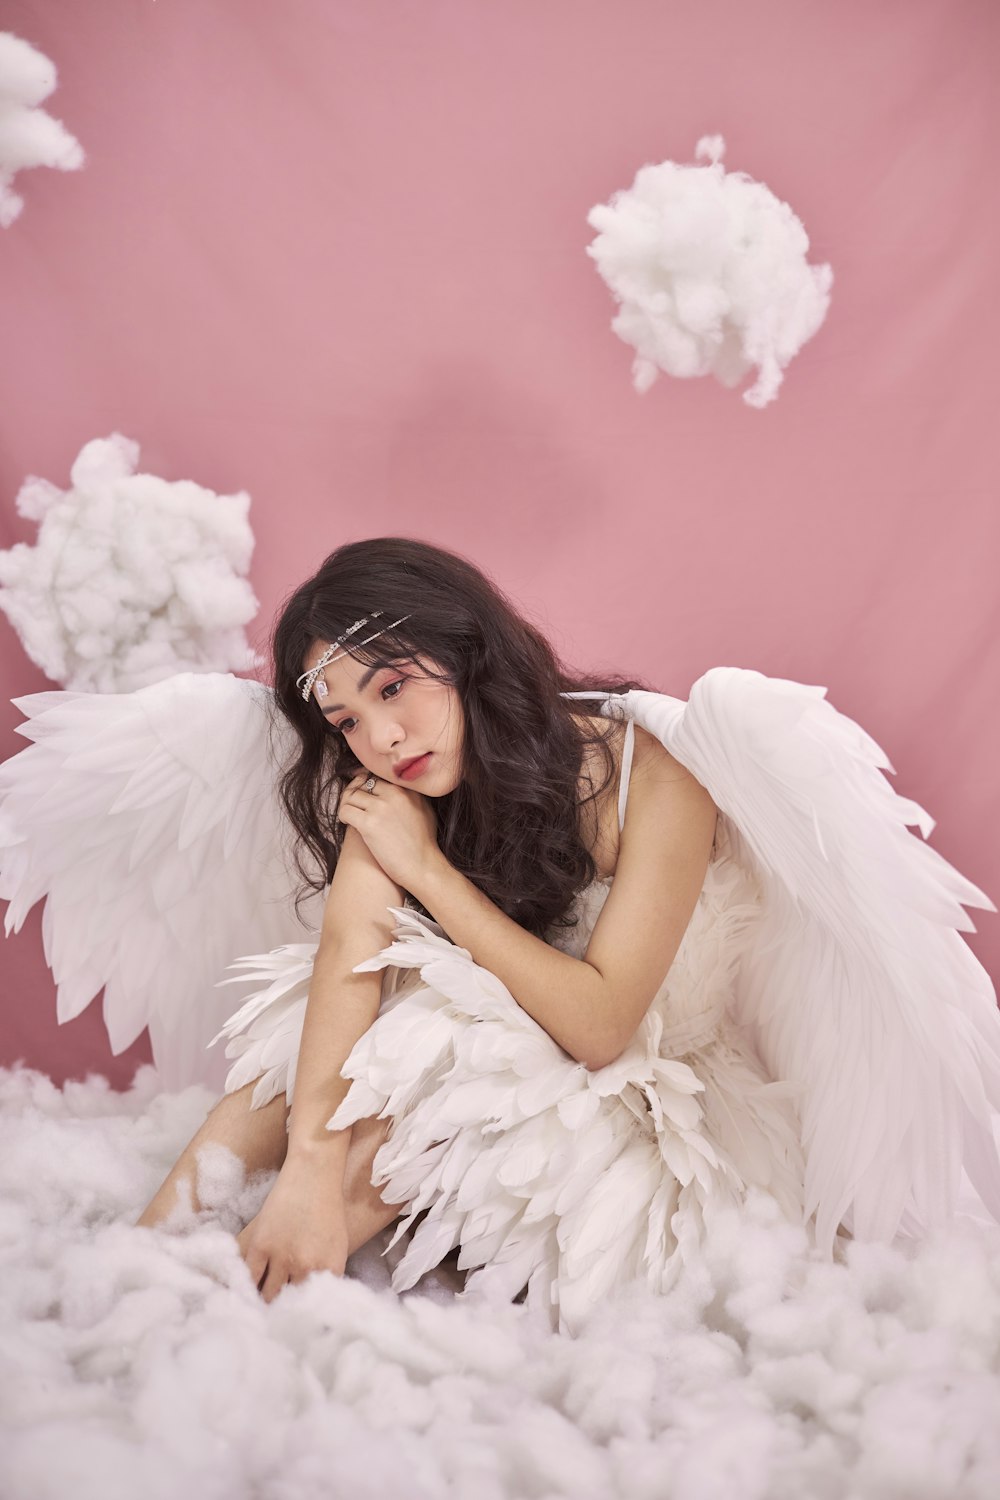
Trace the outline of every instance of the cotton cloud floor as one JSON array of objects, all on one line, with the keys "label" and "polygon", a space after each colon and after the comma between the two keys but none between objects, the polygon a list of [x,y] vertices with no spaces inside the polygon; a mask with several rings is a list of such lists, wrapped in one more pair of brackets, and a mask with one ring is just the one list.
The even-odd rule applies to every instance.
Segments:
[{"label": "cotton cloud floor", "polygon": [[759,1197],[712,1242],[703,1267],[663,1299],[633,1290],[601,1308],[577,1338],[552,1335],[516,1304],[492,1307],[455,1297],[444,1274],[397,1298],[376,1248],[351,1260],[348,1277],[315,1276],[266,1305],[252,1286],[232,1233],[260,1200],[268,1179],[247,1185],[222,1155],[210,1166],[212,1209],[179,1233],[139,1230],[132,1223],[213,1101],[203,1087],[163,1095],[149,1066],[127,1094],[112,1093],[102,1079],[58,1089],[37,1071],[0,1069],[0,1256],[0,1494],[7,1500],[222,1500],[373,1499],[546,1500],[757,1500],[869,1500],[994,1499],[1000,1492],[1000,1229],[968,1216],[915,1251],[848,1244],[832,1266],[809,1258],[802,1236],[776,1220]]}]

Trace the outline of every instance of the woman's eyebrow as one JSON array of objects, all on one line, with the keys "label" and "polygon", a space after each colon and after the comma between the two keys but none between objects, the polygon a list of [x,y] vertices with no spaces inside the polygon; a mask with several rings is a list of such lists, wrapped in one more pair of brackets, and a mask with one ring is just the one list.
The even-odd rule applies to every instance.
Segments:
[{"label": "woman's eyebrow", "polygon": [[[363,673],[357,685],[359,691],[363,691],[368,685],[376,673],[389,664],[383,662],[372,666]],[[322,714],[327,715],[343,710],[344,705],[330,705],[322,707]]]}]

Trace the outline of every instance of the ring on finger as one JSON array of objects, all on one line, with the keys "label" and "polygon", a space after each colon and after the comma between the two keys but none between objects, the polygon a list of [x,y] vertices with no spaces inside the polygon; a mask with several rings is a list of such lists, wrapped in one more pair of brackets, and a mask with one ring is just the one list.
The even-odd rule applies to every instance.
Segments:
[{"label": "ring on finger", "polygon": [[376,784],[376,777],[370,774],[363,784],[361,790],[370,793],[374,791]]}]

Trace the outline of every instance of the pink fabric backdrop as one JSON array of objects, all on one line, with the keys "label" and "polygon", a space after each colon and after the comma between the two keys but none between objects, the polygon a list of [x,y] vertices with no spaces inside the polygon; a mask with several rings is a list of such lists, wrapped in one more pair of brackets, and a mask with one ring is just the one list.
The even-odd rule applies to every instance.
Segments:
[{"label": "pink fabric backdrop", "polygon": [[[0,546],[34,535],[14,514],[14,495],[27,472],[64,484],[83,442],[117,429],[142,443],[144,469],[252,494],[261,636],[281,598],[337,543],[398,532],[453,546],[486,567],[546,627],[572,662],[637,672],[680,697],[709,665],[734,664],[827,686],[833,705],[859,720],[890,754],[899,788],[938,818],[933,844],[1000,903],[998,736],[997,279],[1000,218],[995,182],[1000,96],[995,86],[1000,9],[989,0],[701,0],[697,6],[647,0],[187,0],[7,1],[2,23],[55,59],[61,84],[49,104],[89,153],[83,172],[23,174],[24,216],[1,236]],[[778,403],[759,413],[713,382],[663,379],[643,398],[629,386],[630,351],[610,333],[611,299],[586,254],[586,213],[649,161],[690,158],[698,136],[724,134],[727,165],[762,179],[804,219],[815,260],[834,264],[834,301],[825,327],[793,364]],[[148,1052],[143,1043],[111,1060],[97,1007],[60,1029],[35,921],[1,948],[0,1061],[22,1058],[60,1080],[96,1069],[123,1086]],[[8,697],[47,686],[2,620],[0,750],[17,749]],[[1000,919],[982,914],[971,946],[1000,972]]]}]

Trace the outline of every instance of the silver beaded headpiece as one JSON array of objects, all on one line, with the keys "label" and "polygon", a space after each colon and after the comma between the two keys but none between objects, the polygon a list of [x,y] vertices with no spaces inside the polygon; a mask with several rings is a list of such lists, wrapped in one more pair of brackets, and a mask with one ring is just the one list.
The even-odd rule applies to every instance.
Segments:
[{"label": "silver beaded headpiece", "polygon": [[[383,615],[383,610],[373,610],[370,615],[356,621],[335,641],[331,643],[314,667],[296,679],[296,686],[301,685],[301,693],[303,700],[308,700],[314,685],[325,667],[332,661],[349,654],[350,650],[363,646],[410,618],[408,614],[383,627],[345,650],[338,649],[360,629],[371,621]],[[317,689],[317,696],[325,696],[326,685],[324,681]]]}]

